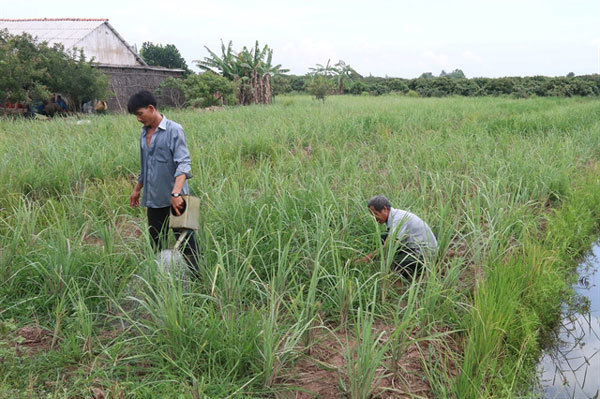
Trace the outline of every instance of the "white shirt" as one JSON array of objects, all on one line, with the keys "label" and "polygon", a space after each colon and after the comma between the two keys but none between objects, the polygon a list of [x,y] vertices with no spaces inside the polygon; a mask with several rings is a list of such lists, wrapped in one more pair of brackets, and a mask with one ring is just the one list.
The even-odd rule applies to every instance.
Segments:
[{"label": "white shirt", "polygon": [[390,208],[390,212],[386,224],[390,234],[396,234],[397,239],[405,243],[412,248],[421,251],[435,251],[437,248],[437,241],[429,226],[421,219],[413,213],[401,209]]}]

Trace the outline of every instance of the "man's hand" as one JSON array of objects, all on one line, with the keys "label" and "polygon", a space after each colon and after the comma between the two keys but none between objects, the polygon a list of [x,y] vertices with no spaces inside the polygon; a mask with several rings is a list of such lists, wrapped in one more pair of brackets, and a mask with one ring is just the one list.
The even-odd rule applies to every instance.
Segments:
[{"label": "man's hand", "polygon": [[372,259],[372,254],[370,254],[364,257],[355,259],[354,262],[355,263],[360,264],[364,264],[370,262]]},{"label": "man's hand", "polygon": [[181,210],[183,209],[184,205],[184,200],[179,196],[177,197],[171,197],[171,205],[174,210],[176,215],[179,216],[181,215]]},{"label": "man's hand", "polygon": [[[181,174],[175,177],[175,182],[172,189],[171,194],[181,193],[185,183],[186,179],[186,174]],[[184,200],[179,196],[175,197],[171,196],[171,205],[174,210],[176,215],[180,216],[182,211],[184,207]]]},{"label": "man's hand", "polygon": [[140,200],[140,190],[134,189],[132,193],[129,198],[129,200],[130,206],[135,207],[139,207],[140,203],[139,198]]}]

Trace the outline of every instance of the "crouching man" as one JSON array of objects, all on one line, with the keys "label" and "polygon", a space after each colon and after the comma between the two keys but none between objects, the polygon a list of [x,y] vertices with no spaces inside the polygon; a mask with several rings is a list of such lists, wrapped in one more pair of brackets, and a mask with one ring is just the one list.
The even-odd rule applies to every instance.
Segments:
[{"label": "crouching man", "polygon": [[[437,241],[429,226],[419,217],[408,211],[392,208],[390,201],[383,194],[370,198],[368,208],[378,223],[387,225],[387,232],[381,236],[382,243],[386,249],[388,245],[398,245],[393,262],[392,267],[399,272],[406,278],[412,278],[424,262],[425,258],[434,254],[437,249]],[[365,263],[371,261],[378,252],[377,250],[356,261],[359,263]],[[395,238],[396,243],[392,242]]]},{"label": "crouching man", "polygon": [[[128,104],[128,112],[135,115],[142,125],[140,141],[140,149],[141,169],[137,182],[129,199],[130,205],[134,207],[140,206],[140,195],[143,189],[141,205],[147,208],[147,216],[149,231],[155,250],[162,250],[167,237],[169,216],[172,208],[175,215],[180,215],[184,208],[184,202],[181,196],[189,193],[187,179],[191,178],[191,160],[182,126],[168,119],[157,110],[157,102],[153,94],[148,91],[140,91],[130,98]],[[198,250],[194,234],[189,234],[183,253],[187,263],[194,274],[198,277]],[[174,229],[174,233],[177,239],[182,232]]]}]

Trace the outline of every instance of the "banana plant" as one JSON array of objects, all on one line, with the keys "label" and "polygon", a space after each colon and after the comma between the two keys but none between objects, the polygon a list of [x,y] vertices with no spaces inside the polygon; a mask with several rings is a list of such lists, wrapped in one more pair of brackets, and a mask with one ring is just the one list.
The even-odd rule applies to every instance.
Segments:
[{"label": "banana plant", "polygon": [[271,77],[282,74],[289,71],[278,64],[273,66],[272,61],[273,50],[266,45],[261,48],[257,40],[253,49],[244,46],[240,52],[235,54],[231,40],[226,47],[222,40],[221,45],[221,56],[206,47],[210,56],[203,59],[194,61],[199,68],[208,71],[219,74],[231,80],[238,82],[238,101],[241,105],[255,103],[271,103],[272,93],[270,82]]}]

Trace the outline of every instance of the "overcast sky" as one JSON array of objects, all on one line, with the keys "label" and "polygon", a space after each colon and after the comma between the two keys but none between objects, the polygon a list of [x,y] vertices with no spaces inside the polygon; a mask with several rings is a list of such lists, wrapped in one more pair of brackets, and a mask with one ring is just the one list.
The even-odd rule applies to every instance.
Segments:
[{"label": "overcast sky", "polygon": [[600,0],[504,0],[500,1],[472,0],[399,1],[383,0],[360,1],[350,0],[259,1],[217,0],[210,1],[146,0],[136,2],[123,0],[29,1],[0,0],[0,18],[108,18],[113,27],[131,44],[140,45],[145,41],[163,44],[175,44],[191,67],[194,61],[208,56],[204,46],[220,53],[220,40],[233,41],[234,49],[253,45],[256,39],[274,49],[274,61],[295,74],[304,74],[317,63],[325,64],[329,58],[334,63],[341,59],[364,75],[414,78],[425,72],[439,73],[460,69],[469,77],[531,76],[535,75],[560,76],[572,72],[579,74],[600,73]]}]

